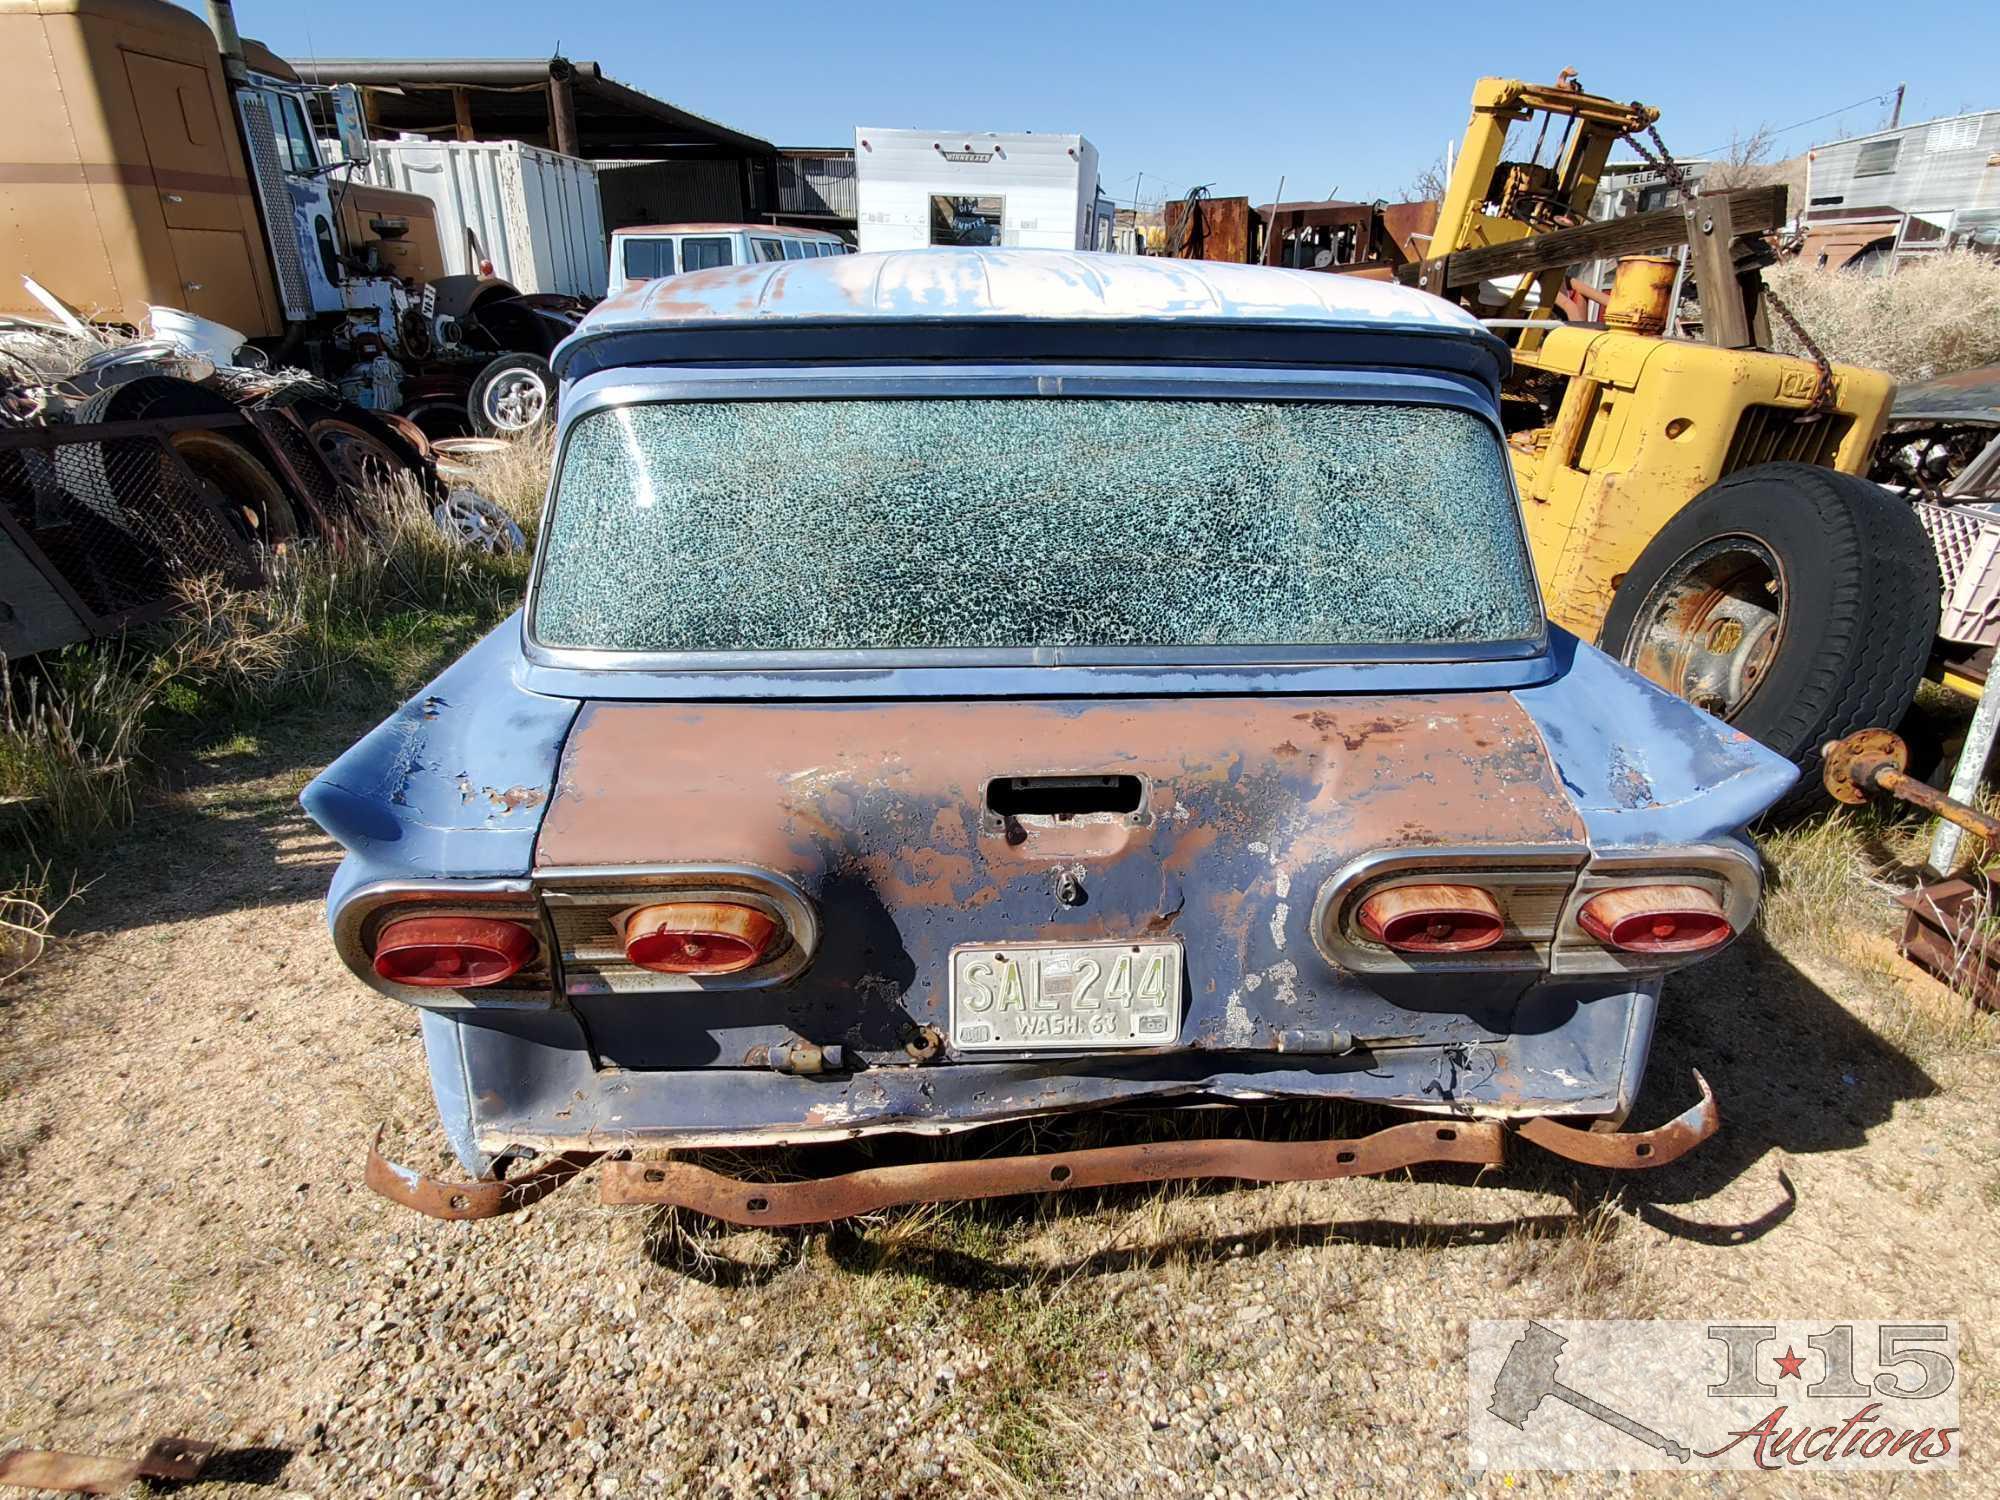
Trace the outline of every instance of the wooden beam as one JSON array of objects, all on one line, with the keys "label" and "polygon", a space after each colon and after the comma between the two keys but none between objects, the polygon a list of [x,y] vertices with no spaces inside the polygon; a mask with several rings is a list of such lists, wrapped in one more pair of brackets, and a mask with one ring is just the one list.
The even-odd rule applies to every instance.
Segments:
[{"label": "wooden beam", "polygon": [[550,136],[553,149],[560,153],[573,156],[580,155],[573,86],[566,66],[560,70],[552,70],[549,86],[549,112],[551,125]]},{"label": "wooden beam", "polygon": [[451,89],[454,117],[455,139],[461,142],[468,142],[477,139],[472,118],[469,91],[461,86]]},{"label": "wooden beam", "polygon": [[[1496,246],[1470,250],[1397,268],[1398,280],[1442,295],[1498,277],[1529,275],[1591,261],[1674,247],[1688,241],[1687,211],[1677,207],[1618,219],[1589,223]],[[1786,187],[1781,185],[1739,190],[1726,195],[1733,234],[1757,233],[1780,227],[1785,221]]]},{"label": "wooden beam", "polygon": [[1749,348],[1754,340],[1732,250],[1737,231],[1728,194],[1698,196],[1684,210],[1689,257],[1689,270],[1697,284],[1702,312],[1702,335],[1709,344],[1731,349]]}]

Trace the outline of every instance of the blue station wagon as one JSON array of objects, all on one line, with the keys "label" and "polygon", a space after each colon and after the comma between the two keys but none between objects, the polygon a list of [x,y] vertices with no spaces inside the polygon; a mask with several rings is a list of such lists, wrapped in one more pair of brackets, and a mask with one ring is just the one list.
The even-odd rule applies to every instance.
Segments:
[{"label": "blue station wagon", "polygon": [[[555,466],[526,606],[308,786],[304,806],[348,850],[328,898],[333,942],[362,983],[420,1012],[439,1115],[468,1179],[440,1182],[375,1156],[368,1180],[393,1199],[450,1218],[518,1209],[596,1159],[607,1201],[674,1203],[741,1224],[807,1224],[902,1203],[1166,1178],[1322,1179],[1436,1161],[1499,1163],[1511,1139],[1602,1167],[1661,1165],[1717,1128],[1706,1084],[1684,1116],[1652,1132],[1619,1131],[1643,1080],[1666,975],[1716,952],[1753,919],[1761,871],[1740,831],[1791,784],[1790,764],[1545,622],[1506,460],[1497,393],[1508,350],[1462,311],[1415,290],[1300,271],[1048,252],[943,249],[722,268],[640,285],[598,307],[554,357],[564,387]],[[1337,1099],[1386,1105],[1402,1118],[1355,1140],[1215,1139],[878,1167],[783,1183],[741,1181],[670,1153],[941,1132],[1112,1106]]]}]

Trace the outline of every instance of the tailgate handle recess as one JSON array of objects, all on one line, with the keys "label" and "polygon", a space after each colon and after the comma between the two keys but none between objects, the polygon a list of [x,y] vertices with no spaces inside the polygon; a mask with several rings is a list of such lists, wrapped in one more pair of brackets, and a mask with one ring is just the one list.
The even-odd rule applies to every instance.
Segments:
[{"label": "tailgate handle recess", "polygon": [[1131,815],[1143,805],[1144,785],[1140,777],[1128,775],[1042,775],[997,777],[988,781],[984,797],[987,813],[999,818],[1042,818],[1063,821],[1090,815]]}]

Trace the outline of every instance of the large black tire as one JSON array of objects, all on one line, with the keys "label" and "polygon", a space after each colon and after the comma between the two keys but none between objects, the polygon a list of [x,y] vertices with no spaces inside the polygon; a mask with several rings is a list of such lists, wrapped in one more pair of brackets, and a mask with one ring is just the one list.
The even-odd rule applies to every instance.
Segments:
[{"label": "large black tire", "polygon": [[1687,697],[1687,680],[1662,669],[1657,630],[1676,599],[1689,603],[1742,590],[1715,586],[1738,558],[1736,579],[1760,577],[1759,566],[1775,565],[1777,587],[1754,591],[1758,600],[1774,600],[1777,622],[1763,656],[1751,662],[1749,687],[1703,704],[1801,767],[1801,782],[1773,810],[1778,817],[1794,815],[1822,803],[1820,746],[1862,727],[1898,724],[1913,701],[1933,649],[1939,619],[1940,581],[1933,547],[1907,502],[1865,479],[1804,464],[1775,462],[1736,473],[1704,491],[1662,528],[1621,581],[1599,637],[1601,647]]},{"label": "large black tire", "polygon": [[513,353],[498,356],[479,371],[467,396],[467,411],[477,435],[511,438],[539,436],[553,423],[557,402],[557,385],[548,362],[535,354]]}]

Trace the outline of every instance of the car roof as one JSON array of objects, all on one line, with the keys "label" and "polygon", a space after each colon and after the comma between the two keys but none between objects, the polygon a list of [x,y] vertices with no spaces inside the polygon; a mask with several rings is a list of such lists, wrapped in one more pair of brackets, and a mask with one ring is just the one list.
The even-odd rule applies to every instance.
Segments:
[{"label": "car roof", "polygon": [[612,231],[614,236],[742,232],[785,237],[817,238],[838,240],[839,236],[826,231],[780,225],[716,222],[690,222],[623,226]]},{"label": "car roof", "polygon": [[1953,420],[1979,424],[2000,423],[2000,365],[1988,365],[1969,369],[1899,389],[1890,414],[1896,420]]},{"label": "car roof", "polygon": [[607,298],[586,317],[573,338],[654,329],[691,329],[796,323],[976,320],[1261,323],[1452,333],[1491,339],[1475,317],[1438,297],[1390,283],[1322,272],[1116,254],[1012,249],[930,248],[716,268],[643,283]]}]

